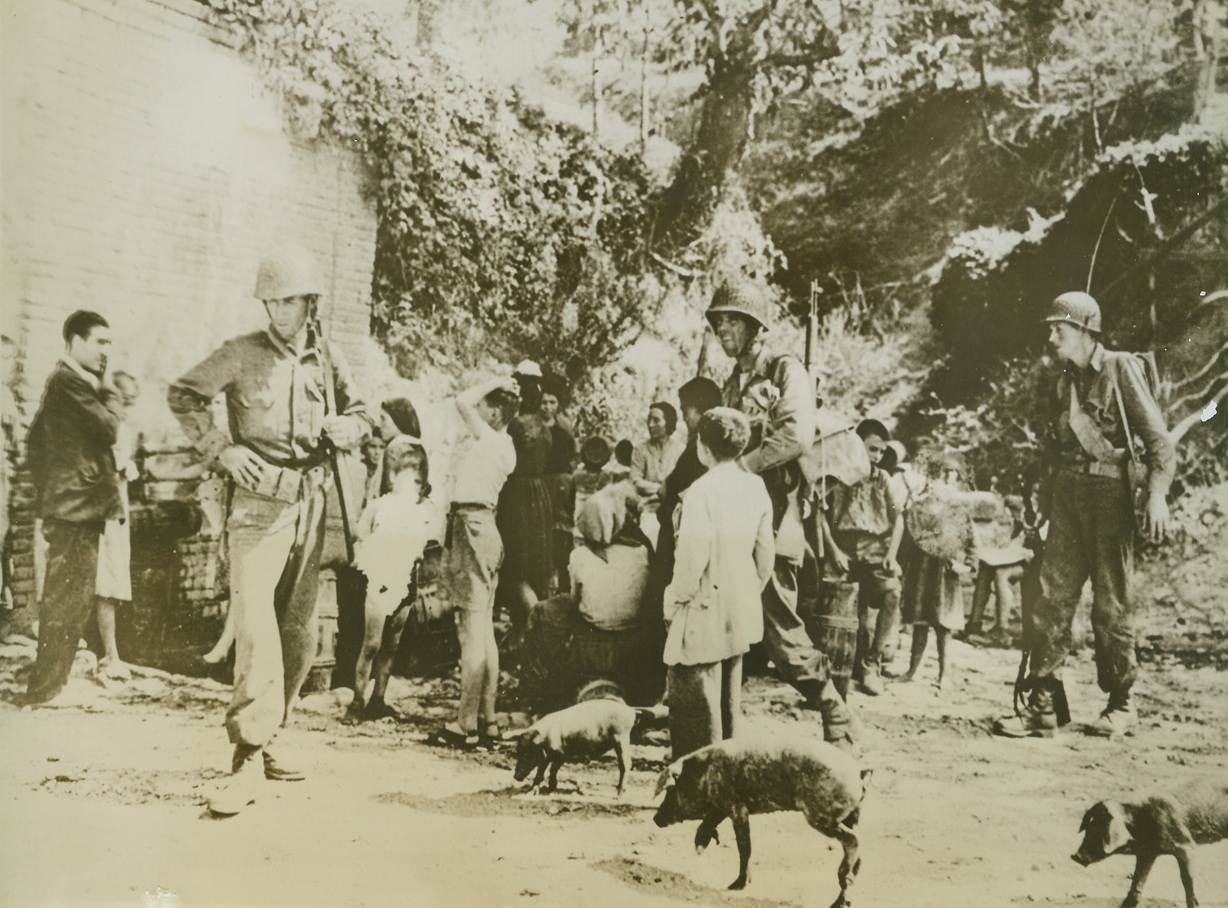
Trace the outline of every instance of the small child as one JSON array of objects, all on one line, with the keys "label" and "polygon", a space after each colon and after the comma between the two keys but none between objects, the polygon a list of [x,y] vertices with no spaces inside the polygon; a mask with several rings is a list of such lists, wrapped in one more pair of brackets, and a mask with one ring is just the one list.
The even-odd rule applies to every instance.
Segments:
[{"label": "small child", "polygon": [[762,639],[764,629],[761,594],[773,571],[775,552],[771,503],[762,479],[741,469],[736,462],[751,435],[747,417],[732,408],[716,407],[703,414],[697,428],[697,451],[700,462],[709,469],[682,494],[673,576],[664,593],[664,615],[667,633],[663,657],[668,669],[670,741],[674,759],[732,736],[741,713],[742,658],[752,644]]},{"label": "small child", "polygon": [[[426,452],[418,439],[408,436],[398,436],[388,446],[383,456],[392,489],[368,504],[359,521],[354,566],[366,576],[368,583],[364,607],[365,621],[364,639],[358,655],[355,671],[354,698],[347,711],[347,722],[395,715],[383,699],[388,676],[404,624],[393,617],[409,598],[415,570],[430,539],[435,506],[430,499],[429,470]],[[377,682],[370,701],[364,699],[374,663]]]},{"label": "small child", "polygon": [[871,465],[870,475],[851,487],[838,485],[831,494],[831,509],[821,518],[821,530],[828,541],[826,570],[858,584],[858,632],[852,677],[859,691],[873,697],[882,693],[881,669],[889,666],[895,651],[899,628],[901,585],[898,553],[904,530],[903,499],[891,477],[881,465],[890,437],[888,428],[877,419],[864,419],[855,427]]},{"label": "small child", "polygon": [[904,620],[913,623],[913,636],[909,669],[901,680],[912,681],[927,647],[930,626],[935,629],[939,667],[937,687],[941,689],[947,673],[947,641],[953,631],[961,630],[964,625],[963,577],[972,573],[977,563],[973,522],[961,464],[954,455],[929,450],[919,460],[925,484],[912,499],[905,513],[905,525],[915,551],[906,568],[903,586],[902,609]]},{"label": "small child", "polygon": [[97,664],[100,679],[125,680],[131,677],[131,672],[118,653],[116,634],[116,607],[123,602],[131,602],[132,596],[128,482],[139,478],[139,472],[134,461],[140,438],[132,430],[128,417],[139,396],[139,386],[135,377],[126,372],[116,371],[111,380],[117,393],[124,417],[118,429],[116,442],[113,449],[119,477],[118,485],[123,512],[121,517],[107,521],[100,538],[96,589],[96,617],[104,654]]}]

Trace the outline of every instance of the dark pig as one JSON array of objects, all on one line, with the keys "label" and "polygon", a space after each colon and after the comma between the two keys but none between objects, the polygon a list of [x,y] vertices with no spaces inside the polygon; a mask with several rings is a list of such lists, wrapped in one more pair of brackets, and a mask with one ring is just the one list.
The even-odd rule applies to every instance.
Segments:
[{"label": "dark pig", "polygon": [[849,891],[861,866],[856,828],[869,771],[860,771],[851,755],[826,742],[806,739],[732,739],[700,749],[671,764],[659,777],[658,794],[664,789],[666,795],[653,820],[662,827],[690,819],[701,819],[694,841],[698,852],[717,839],[717,825],[727,817],[731,818],[739,850],[740,870],[730,889],[743,889],[748,881],[748,867],[751,849],[749,815],[780,811],[801,811],[811,827],[843,844],[844,857],[839,869],[840,894],[832,908],[849,906]]},{"label": "dark pig", "polygon": [[1131,885],[1121,908],[1132,908],[1138,904],[1140,893],[1157,858],[1162,855],[1175,855],[1185,892],[1187,908],[1194,908],[1198,903],[1194,893],[1191,866],[1195,845],[1217,842],[1228,837],[1228,772],[1216,778],[1203,778],[1176,789],[1171,793],[1158,793],[1136,801],[1106,800],[1098,802],[1085,812],[1080,829],[1085,835],[1082,843],[1072,859],[1084,867],[1115,854],[1132,854],[1136,856],[1136,865]]},{"label": "dark pig", "polygon": [[599,699],[586,701],[542,717],[519,736],[514,779],[522,782],[535,768],[537,772],[531,787],[539,786],[547,770],[549,774],[547,792],[556,790],[558,770],[566,760],[592,758],[614,749],[619,767],[617,794],[623,793],[630,754],[630,736],[637,717],[637,710],[617,700]]}]

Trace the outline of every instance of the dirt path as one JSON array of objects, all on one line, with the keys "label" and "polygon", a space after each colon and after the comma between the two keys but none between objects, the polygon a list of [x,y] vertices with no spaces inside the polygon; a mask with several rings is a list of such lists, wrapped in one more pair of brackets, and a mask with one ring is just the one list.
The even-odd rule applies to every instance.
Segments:
[{"label": "dirt path", "polygon": [[[613,762],[563,768],[564,791],[553,797],[525,795],[511,778],[511,753],[457,754],[423,744],[423,725],[446,713],[446,690],[394,681],[395,700],[418,721],[346,727],[333,695],[312,695],[281,743],[311,774],[307,782],[268,784],[261,802],[232,820],[210,820],[202,807],[227,762],[229,749],[219,724],[226,691],[217,684],[150,673],[111,691],[74,678],[80,707],[27,712],[0,702],[0,905],[154,905],[157,886],[176,893],[161,905],[308,905],[662,906],[694,903],[762,908],[828,905],[835,896],[839,851],[792,813],[754,818],[751,884],[743,894],[725,892],[738,864],[731,832],[701,857],[692,852],[693,823],[659,831],[651,822],[653,787],[665,750],[641,745],[626,796],[615,800]],[[858,904],[888,906],[1036,905],[1111,908],[1123,898],[1133,862],[1122,856],[1085,870],[1070,862],[1082,810],[1101,796],[1205,772],[1228,772],[1228,676],[1214,667],[1190,668],[1170,658],[1149,662],[1139,704],[1143,724],[1136,738],[1114,743],[1071,733],[1055,741],[1004,742],[987,735],[988,719],[1009,702],[1014,653],[952,645],[957,676],[951,690],[938,693],[927,681],[891,685],[884,697],[855,699],[864,727],[864,760],[875,772],[861,821],[864,869],[854,892]],[[796,695],[780,685],[752,679],[746,695],[751,727],[814,720],[796,710]],[[1196,878],[1204,908],[1228,906],[1228,842],[1203,848]],[[1101,704],[1087,654],[1073,660],[1068,679],[1076,721],[1091,721]],[[1174,862],[1163,859],[1149,881],[1145,906],[1184,905]],[[29,647],[8,645],[0,649],[0,695],[12,699]]]}]

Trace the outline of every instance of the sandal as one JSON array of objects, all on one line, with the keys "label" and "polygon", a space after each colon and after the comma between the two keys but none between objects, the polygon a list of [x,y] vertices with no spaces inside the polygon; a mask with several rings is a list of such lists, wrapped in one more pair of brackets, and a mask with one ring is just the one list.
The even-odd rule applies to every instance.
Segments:
[{"label": "sandal", "polygon": [[496,723],[488,723],[482,730],[479,736],[481,745],[487,749],[495,749],[503,740],[503,734],[500,726]]},{"label": "sandal", "polygon": [[437,730],[427,739],[427,743],[437,746],[444,746],[468,750],[478,746],[480,739],[476,732],[466,732],[453,723],[449,723]]}]

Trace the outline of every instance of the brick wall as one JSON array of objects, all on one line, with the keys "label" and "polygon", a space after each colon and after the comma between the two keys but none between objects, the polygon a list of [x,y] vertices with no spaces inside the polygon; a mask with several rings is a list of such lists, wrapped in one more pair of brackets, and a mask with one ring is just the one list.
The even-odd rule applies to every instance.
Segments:
[{"label": "brick wall", "polygon": [[[167,384],[228,337],[267,323],[252,291],[261,252],[283,237],[294,240],[321,256],[329,286],[322,311],[335,342],[346,352],[362,384],[364,373],[384,367],[370,356],[369,297],[377,217],[362,193],[364,170],[356,156],[310,137],[292,137],[286,131],[278,100],[264,91],[256,71],[237,53],[234,36],[207,23],[202,6],[189,0],[42,0],[5,5],[3,29],[3,330],[19,340],[26,419],[35,411],[45,377],[63,349],[59,331],[66,315],[78,308],[96,309],[110,319],[114,341],[112,368],[130,371],[142,382],[142,396],[132,419],[152,444],[176,443],[179,432],[164,403]],[[202,580],[215,574],[193,561],[216,552],[216,543],[200,538],[184,543],[189,599],[202,597]],[[29,596],[28,536],[20,533],[19,594]]]}]

